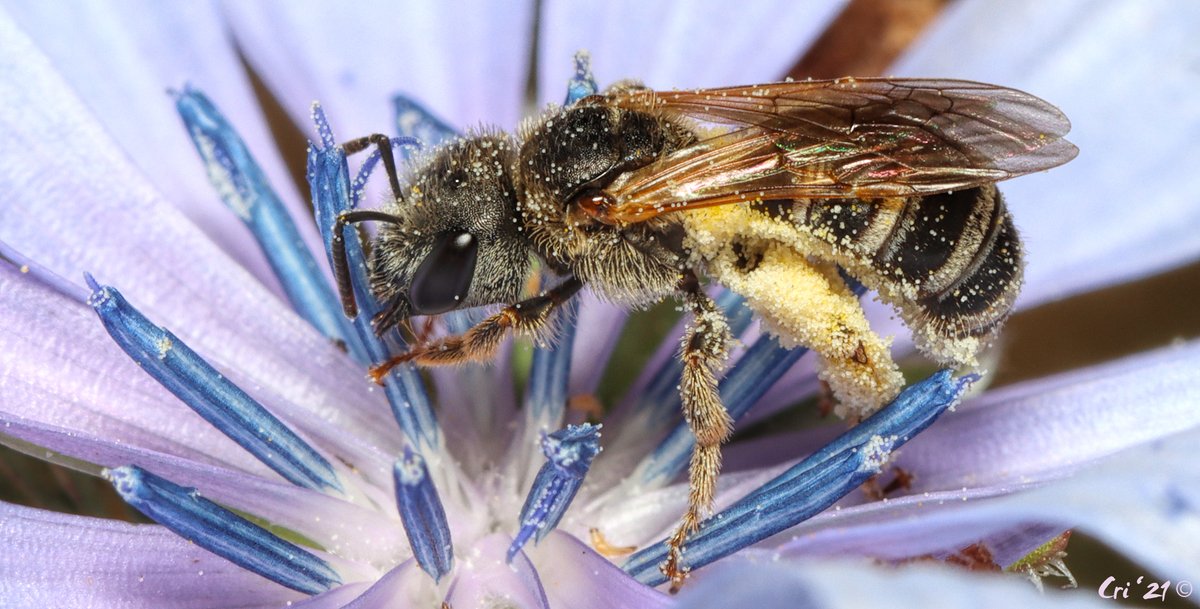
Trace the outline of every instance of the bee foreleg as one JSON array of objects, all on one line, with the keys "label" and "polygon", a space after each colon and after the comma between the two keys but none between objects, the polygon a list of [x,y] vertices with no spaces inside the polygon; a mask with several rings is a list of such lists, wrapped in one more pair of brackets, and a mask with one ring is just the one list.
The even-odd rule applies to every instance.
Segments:
[{"label": "bee foreleg", "polygon": [[393,197],[396,201],[404,201],[399,182],[397,166],[394,156],[391,139],[386,134],[376,133],[342,143],[342,150],[348,155],[357,153],[364,150],[373,144],[377,146],[387,174]]},{"label": "bee foreleg", "polygon": [[339,214],[332,228],[331,249],[332,267],[335,280],[345,315],[352,319],[357,317],[358,311],[357,304],[355,300],[346,250],[344,230],[347,226],[366,221],[377,221],[398,224],[403,220],[391,214],[374,210],[353,210]]},{"label": "bee foreleg", "polygon": [[566,302],[582,288],[582,281],[572,276],[562,283],[538,296],[507,306],[499,312],[481,321],[461,335],[446,337],[425,345],[416,346],[410,351],[371,368],[369,375],[380,384],[388,371],[400,363],[411,362],[425,366],[459,364],[489,359],[511,329],[527,336],[537,336],[552,325],[552,311]]},{"label": "bee foreleg", "polygon": [[674,534],[668,539],[669,551],[667,560],[662,566],[663,573],[672,581],[672,590],[677,590],[686,577],[687,569],[682,564],[682,548],[687,536],[695,531],[703,515],[711,509],[721,462],[720,446],[732,432],[732,421],[720,399],[716,374],[724,367],[731,336],[727,321],[714,302],[700,288],[695,276],[689,274],[681,284],[681,290],[693,316],[682,340],[681,357],[684,365],[680,387],[684,417],[696,438],[689,467],[689,495],[688,508]]}]

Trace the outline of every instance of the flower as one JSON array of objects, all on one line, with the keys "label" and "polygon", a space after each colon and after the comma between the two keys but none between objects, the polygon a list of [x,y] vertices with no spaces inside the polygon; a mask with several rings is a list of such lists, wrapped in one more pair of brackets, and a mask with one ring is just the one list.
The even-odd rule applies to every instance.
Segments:
[{"label": "flower", "polygon": [[[595,457],[592,428],[548,436],[545,460],[536,441],[555,416],[530,404],[563,406],[565,393],[592,393],[622,315],[588,300],[581,305],[575,350],[539,359],[546,371],[518,410],[506,366],[434,373],[440,426],[433,428],[418,393],[402,396],[397,418],[342,351],[281,302],[305,300],[294,285],[281,285],[236,215],[217,212],[185,134],[159,90],[187,79],[216,99],[248,143],[291,216],[305,217],[272,149],[223,31],[228,24],[246,56],[297,120],[307,120],[311,98],[322,99],[340,133],[369,133],[392,121],[387,103],[397,83],[412,83],[455,124],[516,122],[525,38],[498,34],[527,31],[530,13],[479,6],[455,16],[453,41],[421,34],[423,27],[450,27],[436,7],[408,8],[403,29],[379,18],[396,9],[228,5],[220,15],[210,5],[77,8],[14,6],[0,20],[1,148],[0,242],[31,259],[30,273],[1,265],[0,412],[6,435],[85,464],[102,465],[130,501],[182,525],[224,526],[212,540],[236,546],[225,554],[268,563],[236,566],[157,526],[137,526],[0,505],[5,606],[319,606],[409,604],[599,606],[669,605],[671,598],[638,584],[582,541],[595,525],[612,544],[652,545],[682,510],[683,494],[656,442],[673,424],[644,403],[661,396],[663,349],[604,428],[605,452]],[[1100,536],[1167,579],[1194,578],[1197,487],[1188,449],[1197,432],[1197,345],[1191,344],[993,392],[964,405],[897,453],[895,464],[920,476],[906,493],[874,503],[853,495],[833,509],[698,573],[678,603],[697,605],[716,593],[783,605],[804,594],[825,605],[851,604],[838,590],[897,602],[895,588],[950,595],[982,585],[964,575],[916,569],[897,573],[803,562],[817,556],[911,559],[983,542],[1003,565],[1073,525]],[[997,17],[981,3],[962,2],[899,69],[964,75],[1030,88],[1064,105],[1085,156],[1062,170],[1005,186],[1032,252],[1024,305],[1143,274],[1194,257],[1200,247],[1186,234],[1199,206],[1155,185],[1142,192],[1136,218],[1128,214],[1128,178],[1186,166],[1193,143],[1181,140],[1172,158],[1132,149],[1145,133],[1167,140],[1182,127],[1115,112],[1129,95],[1119,79],[1090,79],[1110,62],[1089,56],[1100,39],[1114,54],[1134,39],[1147,60],[1132,61],[1128,74],[1143,76],[1144,96],[1182,94],[1195,79],[1182,72],[1158,79],[1158,66],[1187,38],[1175,8],[1122,6],[1098,10],[1059,42],[1043,66],[988,55],[1013,49],[972,33],[971,26],[1029,28],[1018,7]],[[664,67],[678,39],[606,31],[599,14],[573,21],[559,4],[546,5],[541,70],[579,46],[590,46],[603,69],[643,75],[651,84],[691,86],[769,79],[786,69],[798,40],[821,29],[812,7],[781,9],[741,25],[689,7],[676,26],[701,42],[682,74],[653,73],[643,65],[645,52],[616,41],[661,41]],[[834,428],[732,444],[718,506],[724,508],[829,441]],[[217,407],[245,397],[260,407],[195,415],[145,372],[176,365],[221,384],[187,353],[194,349],[239,391],[213,401]],[[522,526],[544,524],[586,459],[593,462],[556,532],[508,557]],[[749,416],[760,418],[787,405],[813,380],[808,363],[789,369]],[[141,371],[109,336],[93,309],[111,329],[143,329]],[[1028,602],[1019,583],[990,582],[979,587],[999,602]],[[96,284],[85,307],[75,280],[86,270],[122,294]],[[1057,33],[1076,13],[1062,10],[1033,23]],[[319,231],[298,220],[298,239],[320,253]],[[268,444],[230,437],[237,429],[262,432]],[[1095,205],[1094,213],[1041,201],[1059,199]],[[708,44],[713,39],[743,41],[745,53]],[[1124,32],[1129,23],[1155,31],[1152,41]],[[453,539],[453,567],[438,539],[447,529]],[[478,55],[468,45],[472,37],[497,41]],[[946,48],[971,47],[939,69]],[[525,499],[540,470],[545,493]],[[736,37],[738,27],[751,27],[774,35]],[[143,316],[174,331],[165,335],[136,320]],[[419,451],[407,454],[395,418]],[[70,39],[57,36],[74,23],[88,24]],[[238,517],[251,514],[280,536]],[[732,530],[736,541],[754,533],[744,526]],[[1124,150],[1121,155],[1088,155],[1087,150]],[[1055,242],[1061,255],[1038,258]]]}]

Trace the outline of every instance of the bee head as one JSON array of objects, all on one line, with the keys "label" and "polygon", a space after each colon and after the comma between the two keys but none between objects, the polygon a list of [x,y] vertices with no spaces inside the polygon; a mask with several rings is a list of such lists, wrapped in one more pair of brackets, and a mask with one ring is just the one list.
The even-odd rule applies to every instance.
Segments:
[{"label": "bee head", "polygon": [[372,255],[371,289],[386,307],[376,322],[379,332],[412,315],[435,315],[458,309],[490,304],[516,302],[531,267],[529,247],[521,230],[511,172],[515,151],[514,141],[502,134],[486,134],[456,141],[437,150],[411,177],[406,199],[388,211],[403,221],[380,226]]}]

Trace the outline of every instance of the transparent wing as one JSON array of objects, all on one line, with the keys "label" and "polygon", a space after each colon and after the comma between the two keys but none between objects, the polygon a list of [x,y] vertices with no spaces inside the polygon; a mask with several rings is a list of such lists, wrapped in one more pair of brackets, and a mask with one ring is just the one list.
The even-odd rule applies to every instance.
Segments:
[{"label": "transparent wing", "polygon": [[866,198],[933,194],[981,185],[1055,167],[1075,157],[1077,148],[1063,138],[1071,123],[1056,107],[1028,93],[988,84],[955,80],[882,78],[792,82],[756,86],[668,92],[633,89],[597,99],[597,103],[671,115],[723,128],[719,134],[640,169],[624,174],[606,189],[616,203],[603,210],[602,220],[616,223],[641,221],[669,211],[763,199],[822,198]]}]

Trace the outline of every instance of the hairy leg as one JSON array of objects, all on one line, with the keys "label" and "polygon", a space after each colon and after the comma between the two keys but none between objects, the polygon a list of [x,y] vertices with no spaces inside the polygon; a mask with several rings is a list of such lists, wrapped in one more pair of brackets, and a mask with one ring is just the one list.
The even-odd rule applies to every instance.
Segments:
[{"label": "hairy leg", "polygon": [[720,447],[732,431],[732,422],[719,396],[717,374],[724,366],[731,337],[727,321],[714,302],[700,288],[694,275],[688,275],[681,283],[680,289],[693,317],[683,338],[681,356],[684,365],[680,388],[685,419],[696,438],[689,467],[689,504],[677,530],[668,540],[669,552],[667,560],[661,568],[672,583],[672,590],[678,590],[687,576],[687,568],[682,563],[682,548],[687,536],[694,532],[703,516],[711,509],[721,462]]},{"label": "hairy leg", "polygon": [[378,383],[382,383],[384,377],[390,369],[402,363],[411,362],[425,366],[458,364],[489,359],[511,329],[523,334],[536,336],[548,330],[551,324],[551,313],[558,307],[566,302],[582,288],[582,281],[570,276],[566,281],[538,296],[507,306],[499,312],[483,320],[461,335],[446,337],[425,345],[416,346],[408,352],[390,359],[372,368],[369,375]]}]

